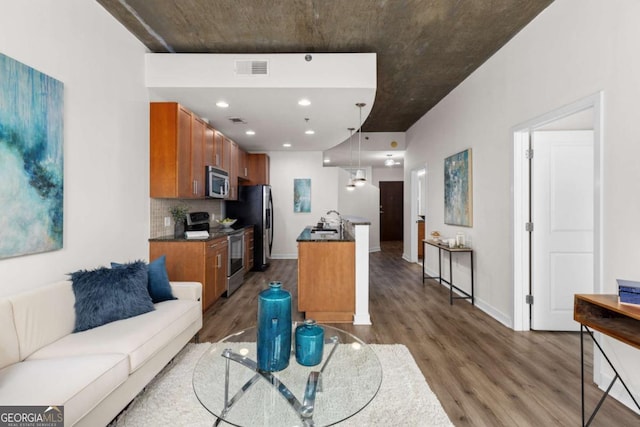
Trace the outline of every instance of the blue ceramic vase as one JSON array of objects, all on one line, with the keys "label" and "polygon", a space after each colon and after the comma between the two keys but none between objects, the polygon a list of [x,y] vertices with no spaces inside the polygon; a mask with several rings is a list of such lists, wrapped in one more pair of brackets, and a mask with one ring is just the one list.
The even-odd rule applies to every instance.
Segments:
[{"label": "blue ceramic vase", "polygon": [[317,365],[322,361],[324,340],[324,329],[316,324],[315,320],[309,319],[306,319],[303,324],[297,326],[295,331],[296,347],[296,360],[300,365],[307,366],[313,366]]},{"label": "blue ceramic vase", "polygon": [[269,282],[269,288],[259,293],[258,302],[257,347],[258,368],[263,371],[271,372],[285,369],[289,363],[291,352],[291,338],[292,334],[291,313],[291,294],[282,288],[282,282]]}]

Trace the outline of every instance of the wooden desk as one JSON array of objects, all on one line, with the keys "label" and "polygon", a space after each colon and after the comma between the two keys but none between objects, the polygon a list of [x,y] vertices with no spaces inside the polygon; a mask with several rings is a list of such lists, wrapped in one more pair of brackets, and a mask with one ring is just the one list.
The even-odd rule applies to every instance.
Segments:
[{"label": "wooden desk", "polygon": [[[589,426],[618,378],[639,410],[640,406],[598,342],[596,341],[590,328],[600,332],[614,339],[618,340],[634,347],[640,349],[640,306],[619,303],[617,294],[576,294],[574,298],[574,319],[581,324],[581,390],[582,412],[582,426]],[[584,385],[584,351],[583,338],[584,332],[587,332],[615,374],[614,378],[604,393],[587,422],[585,424]]]},{"label": "wooden desk", "polygon": [[[473,257],[473,250],[467,247],[459,248],[451,248],[447,245],[443,243],[430,240],[423,240],[423,248],[424,255],[422,265],[422,277],[423,285],[425,278],[437,280],[441,283],[446,283],[450,289],[450,304],[453,305],[453,299],[470,299],[473,306],[474,304],[474,290]],[[453,284],[452,259],[454,253],[468,253],[470,257],[471,281],[471,293],[466,292]],[[438,273],[438,277],[429,276],[425,274],[426,249],[424,245],[430,245],[438,248],[438,265],[439,269]],[[442,250],[449,253],[449,280],[442,278],[441,257]],[[455,297],[453,295],[453,289],[455,289],[464,295]]]}]

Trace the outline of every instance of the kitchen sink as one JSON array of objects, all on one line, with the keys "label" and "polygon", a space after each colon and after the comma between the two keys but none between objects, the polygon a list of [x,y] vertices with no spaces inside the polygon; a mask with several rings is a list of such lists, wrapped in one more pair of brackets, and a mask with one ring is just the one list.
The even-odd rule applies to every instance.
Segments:
[{"label": "kitchen sink", "polygon": [[318,234],[337,234],[338,232],[338,230],[336,229],[322,228],[323,229],[317,228],[312,228],[311,231],[311,233]]}]

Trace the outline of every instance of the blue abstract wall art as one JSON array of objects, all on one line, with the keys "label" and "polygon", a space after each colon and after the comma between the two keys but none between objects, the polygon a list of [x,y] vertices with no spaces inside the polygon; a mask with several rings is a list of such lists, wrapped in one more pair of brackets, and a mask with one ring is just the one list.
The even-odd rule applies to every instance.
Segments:
[{"label": "blue abstract wall art", "polygon": [[305,178],[307,179],[294,179],[294,213],[307,213],[311,212],[311,179]]},{"label": "blue abstract wall art", "polygon": [[0,259],[61,249],[63,243],[63,83],[5,55],[0,54]]},{"label": "blue abstract wall art", "polygon": [[471,149],[468,149],[446,158],[444,166],[444,197],[445,213],[444,222],[447,224],[471,227],[473,225],[472,194],[472,160]]}]

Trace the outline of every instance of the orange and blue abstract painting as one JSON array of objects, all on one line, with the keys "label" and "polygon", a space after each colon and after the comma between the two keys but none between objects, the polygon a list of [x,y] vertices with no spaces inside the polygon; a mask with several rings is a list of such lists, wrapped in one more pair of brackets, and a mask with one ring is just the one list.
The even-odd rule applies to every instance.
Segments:
[{"label": "orange and blue abstract painting", "polygon": [[22,63],[0,53],[0,258],[5,258],[62,249],[63,241],[63,98],[64,87],[61,82]]}]

